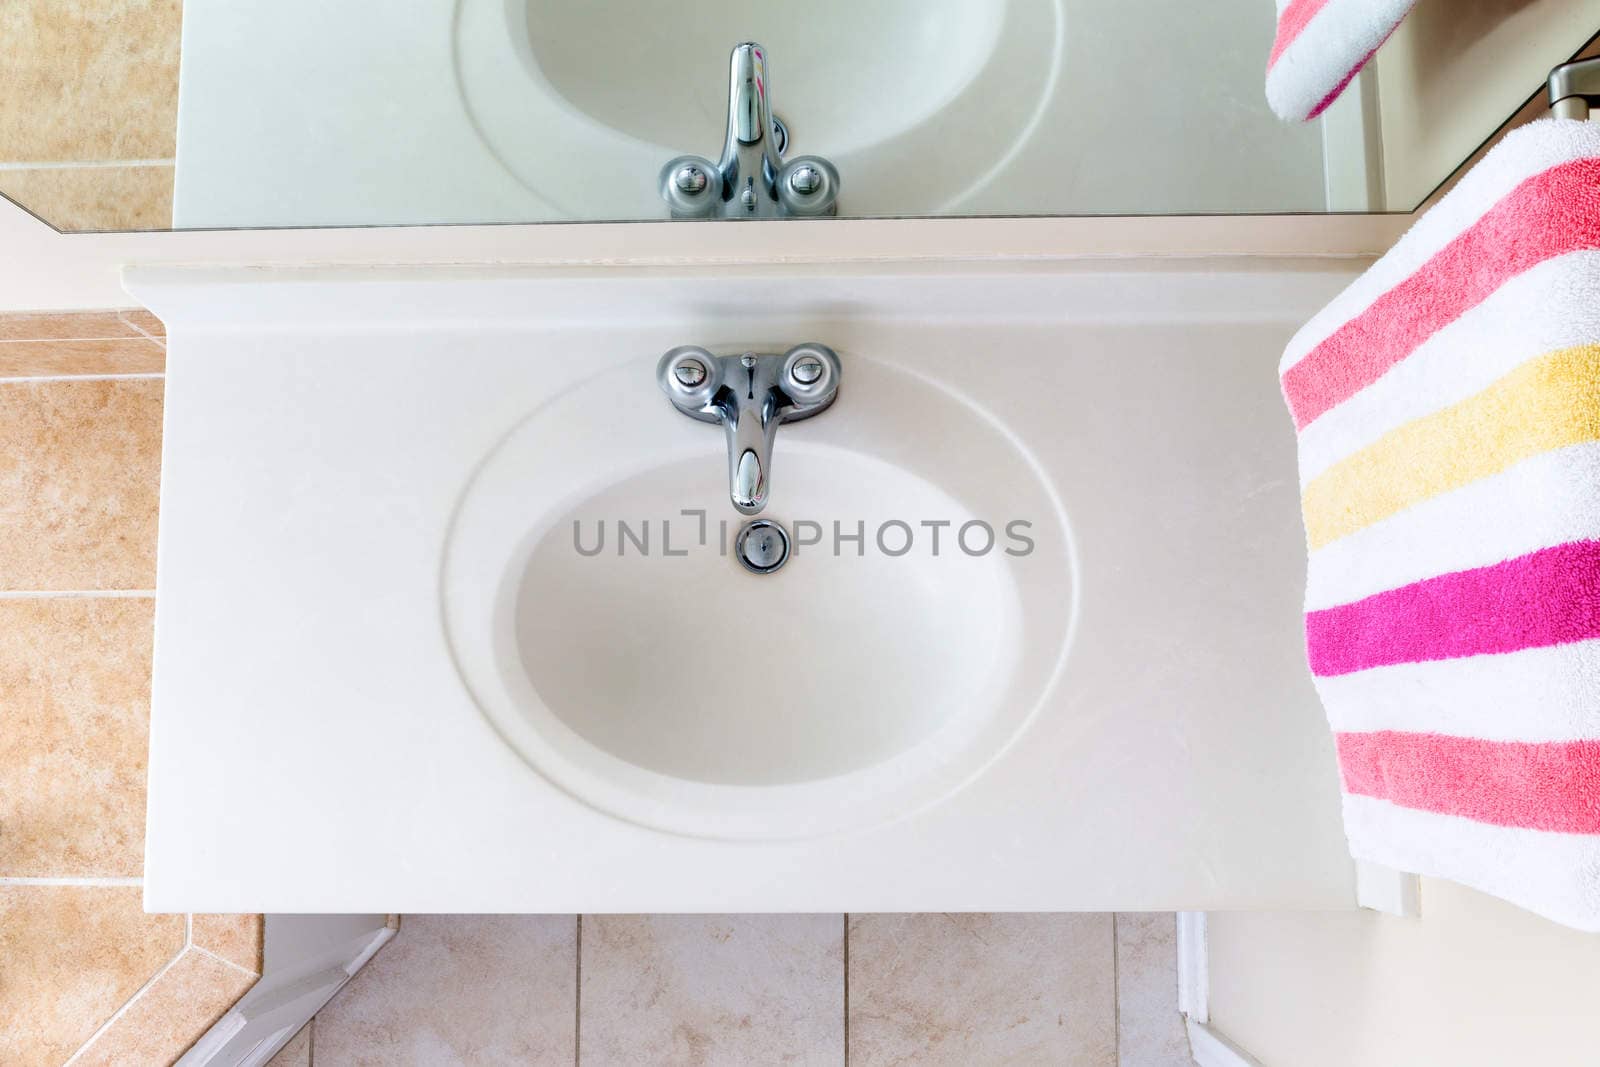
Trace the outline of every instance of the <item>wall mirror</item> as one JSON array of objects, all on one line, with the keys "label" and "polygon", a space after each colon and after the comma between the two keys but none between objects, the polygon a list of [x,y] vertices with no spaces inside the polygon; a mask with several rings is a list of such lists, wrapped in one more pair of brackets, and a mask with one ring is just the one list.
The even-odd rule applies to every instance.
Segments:
[{"label": "wall mirror", "polygon": [[[1412,211],[1539,91],[1551,67],[1589,49],[1600,24],[1600,0],[1423,0],[1338,102],[1314,122],[1288,125],[1269,112],[1261,84],[1275,24],[1269,0],[843,0],[664,3],[653,0],[239,0],[7,0],[0,4],[0,193],[62,231],[649,220],[702,214],[719,189],[717,169],[731,152],[782,171],[796,214],[836,211],[839,217],[1209,214]],[[741,62],[736,44],[760,42]]]}]

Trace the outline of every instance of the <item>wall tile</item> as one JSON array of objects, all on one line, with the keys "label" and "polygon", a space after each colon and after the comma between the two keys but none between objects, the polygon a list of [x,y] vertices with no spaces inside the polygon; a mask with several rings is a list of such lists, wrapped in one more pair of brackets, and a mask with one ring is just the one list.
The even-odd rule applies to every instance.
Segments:
[{"label": "wall tile", "polygon": [[154,581],[163,381],[155,379],[26,382],[0,383],[0,590],[90,589],[94,590],[151,589]]},{"label": "wall tile", "polygon": [[74,1067],[128,1067],[133,1064],[164,1067],[174,1062],[256,982],[256,978],[204,954],[189,949],[130,1004],[126,1011],[82,1051]]},{"label": "wall tile", "polygon": [[1118,913],[1115,917],[1116,941],[1119,1057],[1122,1067],[1189,1067],[1193,1062],[1177,998],[1177,955],[1175,914],[1169,913]]},{"label": "wall tile", "polygon": [[63,339],[118,339],[135,338],[151,332],[160,337],[162,332],[149,330],[144,323],[150,322],[159,327],[159,321],[146,311],[130,309],[126,311],[107,311],[63,312],[47,311],[25,312],[0,312],[0,341],[29,341]]},{"label": "wall tile", "polygon": [[181,15],[181,0],[12,0],[0,6],[0,41],[5,41],[5,62],[0,65],[0,160],[14,162],[170,159],[174,156]]},{"label": "wall tile", "polygon": [[127,339],[100,339],[41,341],[0,341],[0,379],[21,377],[160,373],[164,369],[165,347],[145,336]]},{"label": "wall tile", "polygon": [[171,228],[174,190],[174,169],[171,165],[143,166],[45,167],[0,171],[0,193],[59,230],[70,232],[99,231],[162,230]]},{"label": "wall tile", "polygon": [[312,1049],[311,1040],[313,1027],[311,1023],[306,1023],[268,1062],[266,1067],[312,1067]]},{"label": "wall tile", "polygon": [[152,313],[142,308],[129,308],[116,312],[119,320],[141,335],[164,341],[166,333],[164,323]]},{"label": "wall tile", "polygon": [[191,939],[193,944],[248,971],[260,974],[262,966],[263,928],[262,915],[224,915],[196,914],[191,917]]},{"label": "wall tile", "polygon": [[581,1050],[583,1064],[593,1067],[647,1063],[698,1064],[840,1064],[844,1057],[843,920],[837,915],[727,916],[585,916],[583,921]]},{"label": "wall tile", "polygon": [[134,887],[0,886],[0,1063],[22,1067],[58,1067],[156,973],[183,949],[184,917],[177,915],[147,915],[142,912],[140,888]]},{"label": "wall tile", "polygon": [[573,916],[407,916],[395,938],[316,1016],[312,1037],[314,1061],[324,1067],[449,1067],[456,1064],[477,1067],[566,1065],[574,1063],[576,1019],[576,924]]},{"label": "wall tile", "polygon": [[850,926],[850,1061],[853,1067],[883,1067],[887,1065],[1072,1064],[1076,1067],[1110,1067],[1116,1063],[1113,926],[1110,914],[1014,915],[992,914],[853,915]]},{"label": "wall tile", "polygon": [[154,601],[141,598],[0,598],[0,877],[137,877],[142,871],[146,757]]}]

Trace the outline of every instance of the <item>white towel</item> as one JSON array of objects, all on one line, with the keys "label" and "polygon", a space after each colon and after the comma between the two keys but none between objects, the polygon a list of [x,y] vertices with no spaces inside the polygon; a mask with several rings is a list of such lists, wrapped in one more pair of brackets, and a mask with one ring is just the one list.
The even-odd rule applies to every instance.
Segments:
[{"label": "white towel", "polygon": [[1415,0],[1277,0],[1277,32],[1267,66],[1266,95],[1274,112],[1288,121],[1305,121],[1316,117],[1339,96],[1412,7]]},{"label": "white towel", "polygon": [[1306,629],[1309,661],[1337,741],[1350,849],[1359,858],[1476,887],[1576,928],[1600,931],[1600,124],[1545,119],[1511,133],[1395,246],[1291,341],[1281,367],[1283,389],[1299,434],[1302,495],[1309,547]]}]

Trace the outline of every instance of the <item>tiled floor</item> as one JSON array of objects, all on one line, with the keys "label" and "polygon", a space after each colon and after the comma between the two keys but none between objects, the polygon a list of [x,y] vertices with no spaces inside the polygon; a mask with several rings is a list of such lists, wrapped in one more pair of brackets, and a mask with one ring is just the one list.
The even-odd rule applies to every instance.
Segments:
[{"label": "tiled floor", "polygon": [[395,940],[272,1061],[271,1067],[354,1065],[651,1065],[848,1064],[852,1066],[1048,1064],[1072,1067],[1175,1067],[1192,1063],[1177,1006],[1175,919],[1171,914],[1101,914],[1047,915],[549,916],[410,916]]}]

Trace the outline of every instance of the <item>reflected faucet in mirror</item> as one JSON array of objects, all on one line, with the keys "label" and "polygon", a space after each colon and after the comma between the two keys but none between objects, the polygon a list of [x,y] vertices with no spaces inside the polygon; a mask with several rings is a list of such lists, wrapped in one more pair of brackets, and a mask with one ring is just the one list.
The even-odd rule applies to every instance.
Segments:
[{"label": "reflected faucet in mirror", "polygon": [[840,374],[839,358],[829,347],[805,342],[780,355],[747,352],[719,357],[698,346],[681,346],[667,351],[658,363],[656,378],[676,409],[692,418],[724,426],[728,450],[730,499],[741,514],[754,515],[765,509],[769,494],[773,445],[779,423],[807,418],[825,410],[837,396]]},{"label": "reflected faucet in mirror", "polygon": [[715,163],[704,157],[689,155],[673,158],[660,171],[660,191],[674,218],[752,218],[832,216],[838,212],[839,173],[832,163],[820,156],[804,156],[785,162],[782,154],[788,146],[788,132],[773,114],[765,48],[755,41],[738,44],[731,54],[728,115],[721,159]]}]

